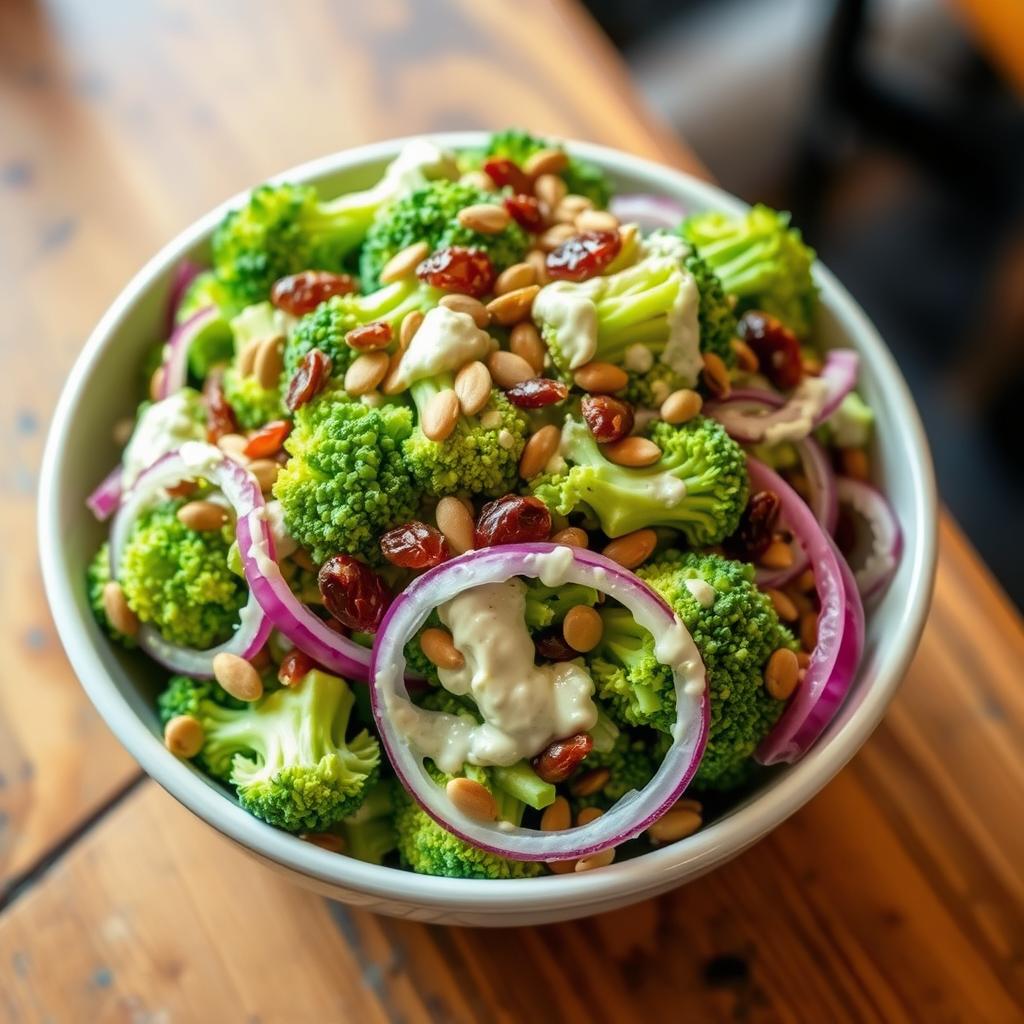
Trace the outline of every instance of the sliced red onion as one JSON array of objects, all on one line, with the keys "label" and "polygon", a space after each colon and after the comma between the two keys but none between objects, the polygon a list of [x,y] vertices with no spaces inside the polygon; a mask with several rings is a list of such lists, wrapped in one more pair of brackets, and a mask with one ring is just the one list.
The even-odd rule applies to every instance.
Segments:
[{"label": "sliced red onion", "polygon": [[86,504],[97,520],[104,523],[116,510],[121,500],[122,494],[122,467],[118,464],[107,475],[89,496],[86,500]]},{"label": "sliced red onion", "polygon": [[[834,532],[838,516],[835,474],[827,454],[820,444],[812,437],[808,436],[794,444],[809,486],[809,506],[816,519],[828,535]],[[807,568],[808,560],[806,552],[800,544],[793,543],[793,563],[784,569],[771,569],[760,567],[756,570],[756,578],[759,585],[765,588],[781,588],[801,574]]]},{"label": "sliced red onion", "polygon": [[[236,534],[243,560],[247,557],[253,537],[241,524],[248,523],[252,513],[265,505],[257,480],[241,465],[227,458],[214,446],[199,442],[187,442],[178,449],[163,456],[141,474],[125,498],[112,526],[110,540],[111,577],[117,580],[120,563],[134,523],[147,506],[164,496],[165,489],[199,476],[216,484],[235,511],[238,527]],[[256,655],[263,647],[271,630],[271,622],[264,614],[251,589],[249,599],[239,614],[239,626],[230,639],[210,649],[199,650],[169,643],[150,623],[141,623],[137,637],[140,648],[169,670],[197,677],[213,676],[212,660],[218,653],[231,653],[247,659]],[[273,551],[273,541],[264,522],[257,532],[268,551]]]},{"label": "sliced red onion", "polygon": [[861,654],[864,630],[863,609],[850,573],[831,538],[824,532],[805,503],[779,475],[757,460],[749,458],[748,467],[752,488],[773,490],[781,500],[783,516],[805,550],[814,573],[820,608],[817,627],[817,642],[803,679],[780,719],[758,749],[756,757],[763,764],[792,763],[802,756],[831,720],[848,692]]},{"label": "sliced red onion", "polygon": [[676,200],[663,196],[643,193],[614,196],[610,204],[610,211],[623,223],[637,223],[642,229],[651,230],[662,228],[674,230],[679,227],[685,215],[685,210]]},{"label": "sliced red onion", "polygon": [[166,345],[164,359],[161,369],[158,391],[158,399],[164,399],[177,392],[185,385],[187,378],[189,348],[194,340],[210,322],[221,317],[215,307],[210,306],[200,310],[184,322],[174,328]]},{"label": "sliced red onion", "polygon": [[780,405],[780,396],[765,389],[738,389],[724,399],[705,403],[703,412],[721,422],[733,438],[744,443],[775,443],[801,440],[831,415],[856,384],[859,361],[857,352],[847,349],[835,349],[827,352],[820,377],[805,376],[800,385]]},{"label": "sliced red onion", "polygon": [[170,334],[173,330],[179,309],[186,293],[194,280],[205,270],[200,264],[185,258],[175,269],[171,283],[168,301],[166,334]]},{"label": "sliced red onion", "polygon": [[[662,599],[632,573],[597,552],[545,543],[504,545],[466,553],[419,576],[393,602],[376,637],[373,654],[371,696],[375,720],[386,751],[399,779],[423,808],[440,825],[475,846],[507,858],[532,861],[572,860],[616,846],[638,835],[671,808],[685,790],[697,768],[705,746],[709,712],[702,660],[689,634]],[[655,637],[659,655],[672,662],[678,713],[672,745],[653,779],[641,790],[629,792],[604,815],[585,826],[550,832],[476,820],[460,812],[425,770],[423,759],[391,721],[397,705],[410,699],[403,681],[404,647],[424,623],[431,611],[469,588],[502,582],[517,576],[540,578],[551,585],[566,582],[593,587],[621,602]]]},{"label": "sliced red onion", "polygon": [[862,597],[866,600],[882,591],[890,581],[898,565],[902,552],[902,531],[890,504],[880,492],[869,484],[846,477],[838,477],[836,484],[839,501],[867,524],[871,534],[870,549],[860,566],[853,571],[857,587]]},{"label": "sliced red onion", "polygon": [[367,681],[370,677],[371,651],[332,629],[297,598],[282,575],[269,543],[272,534],[267,530],[266,506],[252,509],[248,516],[238,518],[239,546],[246,578],[261,607],[273,625],[297,647],[327,669],[350,680]]}]

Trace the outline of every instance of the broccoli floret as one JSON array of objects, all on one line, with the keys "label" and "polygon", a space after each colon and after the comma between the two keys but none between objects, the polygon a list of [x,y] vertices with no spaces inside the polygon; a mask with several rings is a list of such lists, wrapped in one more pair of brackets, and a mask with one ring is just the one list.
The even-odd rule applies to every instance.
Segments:
[{"label": "broccoli floret", "polygon": [[396,848],[397,837],[393,821],[392,780],[381,780],[374,785],[355,814],[344,819],[341,827],[349,855],[367,863],[382,864],[385,857]]},{"label": "broccoli floret", "polygon": [[[511,404],[502,392],[495,389],[483,410],[474,416],[461,416],[451,434],[442,441],[429,440],[418,425],[403,447],[408,467],[420,488],[429,494],[438,497],[454,494],[499,496],[515,489],[518,482],[518,464],[525,442],[527,424],[524,414]],[[454,377],[450,372],[412,382],[410,390],[420,423],[427,407],[435,395],[453,386]]]},{"label": "broccoli floret", "polygon": [[676,705],[673,676],[670,668],[659,662],[655,654],[653,637],[650,631],[638,624],[628,610],[618,605],[601,609],[603,628],[600,644],[589,654],[588,666],[598,696],[613,719],[621,725],[648,725],[664,732],[671,732],[676,717]]},{"label": "broccoli floret", "polygon": [[241,368],[241,354],[254,344],[272,338],[284,338],[286,331],[286,318],[267,301],[248,306],[231,320],[230,325],[233,336],[234,361],[225,371],[222,383],[225,396],[234,413],[240,427],[244,429],[256,429],[271,420],[280,418],[284,414],[280,386],[264,387],[252,373],[243,374]]},{"label": "broccoli floret", "polygon": [[343,553],[373,560],[380,558],[378,542],[381,533],[413,518],[421,498],[402,456],[402,443],[412,434],[412,414],[408,408],[387,405],[374,409],[327,394],[301,407],[296,413],[294,427],[284,445],[291,457],[279,474],[272,492],[282,505],[287,532],[309,551],[318,565],[334,554]]},{"label": "broccoli floret", "polygon": [[526,625],[532,632],[560,624],[570,609],[578,605],[594,606],[598,601],[598,593],[595,589],[579,584],[567,584],[556,587],[548,587],[536,579],[526,579],[525,616]]},{"label": "broccoli floret", "polygon": [[129,649],[133,648],[137,645],[134,637],[127,636],[115,630],[106,615],[103,598],[103,591],[110,578],[110,567],[109,544],[104,541],[87,567],[86,578],[89,605],[97,621],[110,637]]},{"label": "broccoli floret", "polygon": [[313,669],[297,684],[272,691],[258,701],[239,709],[227,708],[207,698],[199,699],[197,717],[204,729],[204,742],[200,755],[204,768],[216,777],[232,783],[243,808],[268,823],[289,831],[322,831],[356,812],[377,779],[380,757],[379,742],[364,729],[349,740],[345,737],[355,700],[346,680]]},{"label": "broccoli floret", "polygon": [[596,806],[607,809],[632,790],[640,790],[647,784],[657,771],[666,749],[664,741],[669,738],[663,733],[620,732],[612,750],[606,753],[592,751],[582,763],[581,770],[586,771],[604,767],[609,769],[609,779],[603,788],[596,793],[583,797],[575,797],[577,806]]},{"label": "broccoli floret", "polygon": [[383,287],[367,295],[353,293],[332,297],[301,318],[287,339],[284,351],[284,381],[290,380],[305,356],[311,349],[318,348],[332,360],[332,377],[342,377],[357,354],[345,341],[345,333],[357,327],[380,319],[390,324],[396,338],[400,323],[406,314],[414,310],[425,311],[435,304],[441,292],[422,286],[411,276]]},{"label": "broccoli floret", "polygon": [[182,324],[204,308],[213,307],[223,312],[228,308],[228,302],[224,291],[212,270],[206,270],[196,275],[185,290],[175,313],[175,323]]},{"label": "broccoli floret", "polygon": [[[539,137],[518,129],[508,129],[492,135],[485,151],[480,154],[472,154],[467,161],[467,166],[478,166],[486,157],[496,157],[509,159],[522,167],[530,156],[543,149],[564,148],[561,144]],[[600,168],[593,164],[570,156],[568,165],[561,175],[570,193],[581,195],[591,200],[596,208],[603,209],[607,206],[613,192],[611,182]]]},{"label": "broccoli floret", "polygon": [[239,611],[246,602],[248,593],[245,583],[229,570],[228,552],[234,537],[234,526],[227,522],[221,530],[195,531],[184,525],[175,515],[184,501],[170,500],[156,505],[141,515],[130,533],[119,567],[119,579],[126,601],[142,623],[152,623],[165,639],[174,644],[202,649],[209,648],[229,638],[237,625]]},{"label": "broccoli floret", "polygon": [[425,241],[432,250],[452,245],[485,251],[498,272],[522,260],[529,245],[525,232],[513,220],[502,232],[483,234],[462,226],[457,219],[458,212],[466,206],[493,202],[493,195],[469,184],[439,180],[398,198],[378,212],[368,232],[360,257],[360,274],[364,289],[377,288],[382,268],[394,255],[415,242]]},{"label": "broccoli floret", "polygon": [[735,364],[735,353],[730,342],[736,336],[737,322],[733,308],[720,282],[702,257],[697,252],[691,252],[684,261],[684,266],[694,277],[699,293],[698,317],[700,332],[700,348],[702,353],[710,352],[718,355],[729,368]]},{"label": "broccoli floret", "polygon": [[558,473],[538,478],[532,491],[554,511],[567,516],[583,503],[592,508],[607,535],[615,537],[646,527],[670,527],[682,531],[690,545],[697,547],[715,544],[734,533],[747,500],[748,484],[744,453],[717,421],[700,416],[678,427],[662,422],[655,423],[648,434],[663,452],[661,459],[648,468],[622,468],[605,458],[588,427],[569,416],[563,429],[562,454],[569,465]]},{"label": "broccoli floret", "polygon": [[[729,788],[743,779],[746,762],[780,715],[785,704],[770,697],[763,683],[763,668],[773,651],[780,647],[796,647],[792,635],[780,623],[769,598],[755,587],[753,566],[711,554],[668,552],[657,561],[639,569],[637,574],[665,598],[691,634],[704,662],[709,689],[711,718],[707,747],[694,781],[696,785],[712,789]],[[703,580],[715,590],[714,603],[705,608],[686,585],[688,580]]]},{"label": "broccoli floret", "polygon": [[245,708],[246,703],[232,696],[217,683],[209,680],[197,680],[188,676],[176,675],[169,679],[167,687],[158,697],[157,703],[160,720],[164,725],[173,718],[182,715],[188,715],[199,718],[202,712],[202,701],[209,700],[222,707],[238,710]]},{"label": "broccoli floret", "polygon": [[538,862],[508,860],[471,845],[445,830],[426,814],[397,782],[393,792],[396,812],[394,821],[399,855],[403,866],[421,874],[459,878],[500,879],[535,877],[544,871]]},{"label": "broccoli floret", "polygon": [[741,216],[711,211],[692,215],[682,225],[682,235],[697,251],[720,281],[726,293],[735,296],[740,310],[757,308],[776,316],[803,338],[809,334],[818,293],[810,272],[816,253],[803,242],[800,230],[790,227],[790,215],[758,204]]}]

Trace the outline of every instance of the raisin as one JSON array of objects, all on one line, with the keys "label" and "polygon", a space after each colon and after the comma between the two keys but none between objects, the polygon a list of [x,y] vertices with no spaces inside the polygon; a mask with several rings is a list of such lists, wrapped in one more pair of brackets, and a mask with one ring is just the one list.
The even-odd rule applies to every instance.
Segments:
[{"label": "raisin", "polygon": [[510,403],[520,408],[532,409],[545,407],[565,400],[568,396],[568,387],[560,381],[540,377],[529,379],[513,386],[504,392]]},{"label": "raisin", "polygon": [[803,369],[799,342],[795,334],[777,318],[758,310],[752,310],[743,314],[738,325],[739,336],[753,351],[758,359],[761,372],[765,374],[778,389],[787,390],[796,387],[802,379]]},{"label": "raisin", "polygon": [[753,561],[760,557],[772,543],[780,510],[780,500],[774,492],[765,490],[756,492],[750,496],[736,531],[728,544],[731,551],[744,560]]},{"label": "raisin", "polygon": [[560,626],[553,626],[535,634],[533,640],[537,656],[544,660],[555,662],[562,662],[572,660],[579,657],[579,653],[572,648],[566,643]]},{"label": "raisin", "polygon": [[348,555],[341,554],[330,557],[321,567],[318,573],[318,585],[327,611],[339,622],[351,630],[372,633],[376,631],[390,602],[391,598],[384,581],[366,564]]},{"label": "raisin", "polygon": [[538,233],[544,229],[544,219],[538,200],[532,196],[524,194],[515,194],[504,198],[504,206],[512,218],[525,230],[531,233]]},{"label": "raisin", "polygon": [[546,540],[551,533],[551,515],[546,505],[538,498],[509,494],[483,505],[474,532],[475,548],[481,548],[495,545],[541,541]]},{"label": "raisin", "polygon": [[238,425],[234,412],[227,400],[223,389],[222,371],[218,369],[208,375],[204,383],[202,397],[206,411],[207,425],[207,440],[211,443],[215,443],[224,435],[238,432]]},{"label": "raisin", "polygon": [[313,348],[305,355],[288,385],[285,400],[286,407],[293,412],[313,399],[325,386],[330,376],[332,368],[332,359],[318,348]]},{"label": "raisin", "polygon": [[553,742],[531,761],[534,769],[543,781],[554,784],[564,782],[591,751],[593,744],[592,737],[584,732],[571,737]]},{"label": "raisin", "polygon": [[266,424],[250,436],[249,440],[244,450],[244,454],[251,459],[269,458],[279,452],[285,439],[291,431],[291,423],[286,420],[276,420]]},{"label": "raisin", "polygon": [[437,250],[420,263],[416,272],[421,281],[439,289],[479,297],[493,289],[496,276],[489,256],[483,251],[457,246],[452,246]]},{"label": "raisin", "polygon": [[383,321],[374,321],[348,331],[345,336],[345,340],[348,346],[357,351],[369,351],[387,347],[392,339],[392,329],[390,323]]},{"label": "raisin", "polygon": [[579,282],[597,275],[615,259],[621,249],[621,240],[617,231],[586,231],[569,239],[547,255],[546,265],[549,276],[555,279]]},{"label": "raisin", "polygon": [[294,686],[310,671],[319,667],[315,661],[304,652],[296,648],[286,654],[282,660],[278,670],[278,680],[284,686]]},{"label": "raisin", "polygon": [[385,558],[394,565],[404,568],[419,570],[431,568],[450,558],[450,550],[444,537],[439,530],[420,521],[413,521],[388,531],[380,537],[380,547]]},{"label": "raisin", "polygon": [[500,189],[507,186],[517,194],[529,194],[532,190],[532,185],[529,177],[514,161],[504,158],[492,158],[485,161],[482,169]]},{"label": "raisin", "polygon": [[620,440],[630,434],[634,424],[634,413],[629,403],[608,395],[587,395],[581,401],[581,410],[583,417],[596,440],[601,443],[609,443]]},{"label": "raisin", "polygon": [[333,296],[351,293],[357,291],[357,284],[354,278],[347,274],[341,274],[311,270],[287,276],[276,281],[271,290],[271,302],[275,307],[295,316],[301,316],[315,309],[320,303]]}]

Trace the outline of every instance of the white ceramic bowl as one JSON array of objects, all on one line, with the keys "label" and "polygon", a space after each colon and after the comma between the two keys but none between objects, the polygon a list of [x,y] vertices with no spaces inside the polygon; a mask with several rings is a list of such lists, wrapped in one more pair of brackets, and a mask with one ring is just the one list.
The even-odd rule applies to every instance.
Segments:
[{"label": "white ceramic bowl", "polygon": [[[270,827],[247,814],[200,773],[165,750],[152,703],[160,675],[142,656],[126,655],[105,639],[89,612],[83,580],[85,568],[104,531],[85,509],[84,499],[118,457],[110,433],[115,420],[133,412],[138,367],[147,348],[160,336],[172,270],[184,256],[204,254],[209,236],[227,208],[242,202],[240,195],[198,221],[158,253],[124,289],[97,326],[69,375],[55,414],[44,455],[39,506],[39,536],[46,589],[63,645],[87,692],[112,730],[148,773],[187,808],[269,866],[324,895],[383,913],[426,921],[470,925],[520,925],[542,923],[597,913],[647,898],[702,875],[746,849],[813,797],[851,758],[875,728],[897,688],[918,641],[928,608],[936,554],[936,501],[929,453],[915,406],[895,362],[861,309],[825,268],[816,268],[822,296],[821,336],[827,345],[851,345],[862,354],[861,388],[877,417],[876,449],[871,460],[907,537],[902,563],[884,599],[870,611],[866,650],[855,685],[839,715],[802,762],[782,770],[755,794],[692,837],[646,855],[587,874],[504,881],[462,880],[422,876],[334,855]],[[572,151],[605,167],[621,192],[648,191],[675,197],[689,209],[742,210],[740,201],[703,182],[666,167],[602,147],[570,143]],[[394,140],[332,155],[284,173],[281,179],[316,183],[327,196],[369,185],[404,140]],[[481,133],[440,136],[442,144],[454,147],[482,144]]]}]

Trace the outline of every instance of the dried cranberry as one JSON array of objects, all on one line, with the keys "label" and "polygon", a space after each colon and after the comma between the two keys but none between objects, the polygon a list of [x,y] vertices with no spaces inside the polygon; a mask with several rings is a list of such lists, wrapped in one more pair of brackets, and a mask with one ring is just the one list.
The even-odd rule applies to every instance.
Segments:
[{"label": "dried cranberry", "polygon": [[750,310],[742,316],[738,325],[739,336],[753,351],[758,358],[761,372],[765,374],[778,389],[786,390],[796,387],[802,379],[803,371],[799,342],[795,334],[776,317],[758,310]]},{"label": "dried cranberry", "polygon": [[615,259],[621,249],[621,239],[616,231],[587,231],[569,239],[547,255],[546,264],[549,277],[577,282],[596,276]]},{"label": "dried cranberry", "polygon": [[417,267],[417,276],[424,282],[442,290],[451,291],[478,297],[487,293],[493,288],[496,275],[490,259],[484,251],[457,246],[451,246],[434,252]]},{"label": "dried cranberry", "polygon": [[564,782],[587,756],[593,747],[593,740],[589,734],[581,733],[565,739],[554,741],[532,760],[533,768],[543,781],[554,784]]},{"label": "dried cranberry", "polygon": [[505,208],[513,219],[525,230],[532,233],[538,233],[544,229],[544,219],[538,200],[532,196],[521,193],[505,197],[504,202]]},{"label": "dried cranberry", "polygon": [[583,417],[596,440],[601,443],[609,443],[620,440],[630,434],[634,424],[634,413],[629,403],[608,395],[587,395],[581,401],[581,410]]},{"label": "dried cranberry", "polygon": [[579,657],[579,652],[570,647],[565,640],[560,626],[554,626],[534,634],[533,640],[537,656],[545,660],[555,662],[562,662],[572,660]]},{"label": "dried cranberry", "polygon": [[450,558],[450,550],[444,537],[439,530],[420,521],[414,520],[406,524],[395,528],[383,534],[380,539],[380,547],[385,558],[394,565],[415,570],[431,568]]},{"label": "dried cranberry", "polygon": [[358,351],[370,351],[386,347],[392,341],[392,329],[390,323],[383,321],[374,321],[355,328],[346,333],[345,340],[348,346]]},{"label": "dried cranberry", "polygon": [[332,368],[332,359],[318,348],[312,348],[304,357],[288,385],[285,400],[286,407],[293,412],[313,399],[322,389],[329,379]]},{"label": "dried cranberry", "polygon": [[207,440],[213,444],[224,435],[238,432],[238,424],[234,413],[224,394],[222,379],[222,371],[218,369],[209,374],[204,383],[202,397],[206,411],[207,427]]},{"label": "dried cranberry", "polygon": [[244,450],[244,454],[251,459],[268,458],[280,451],[283,443],[291,429],[291,423],[286,420],[276,420],[266,424],[250,436],[249,440]]},{"label": "dried cranberry", "polygon": [[745,560],[752,561],[757,559],[767,550],[773,539],[779,515],[781,501],[774,492],[765,490],[751,494],[738,526],[728,545],[732,551]]},{"label": "dried cranberry", "polygon": [[278,670],[278,680],[284,686],[294,686],[310,671],[318,667],[317,663],[306,653],[296,648],[286,654],[282,660]]},{"label": "dried cranberry", "polygon": [[529,176],[513,161],[503,158],[491,158],[484,162],[482,169],[499,188],[511,187],[514,193],[529,194],[532,190],[532,185]]},{"label": "dried cranberry", "polygon": [[475,548],[481,548],[495,545],[546,540],[551,533],[551,516],[547,507],[540,499],[509,494],[483,505],[474,532]]},{"label": "dried cranberry", "polygon": [[271,291],[271,301],[274,306],[295,316],[301,316],[315,309],[319,304],[332,296],[351,293],[357,291],[357,282],[349,275],[321,271],[309,270],[282,278],[275,282]]},{"label": "dried cranberry", "polygon": [[364,563],[348,555],[341,554],[330,557],[321,567],[318,574],[319,588],[328,612],[343,625],[352,630],[371,633],[376,631],[391,600],[388,590],[382,579]]},{"label": "dried cranberry", "polygon": [[565,400],[568,396],[568,387],[560,381],[540,377],[529,379],[513,386],[506,390],[505,394],[510,403],[520,408],[532,409],[545,407]]}]

